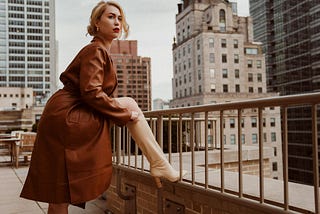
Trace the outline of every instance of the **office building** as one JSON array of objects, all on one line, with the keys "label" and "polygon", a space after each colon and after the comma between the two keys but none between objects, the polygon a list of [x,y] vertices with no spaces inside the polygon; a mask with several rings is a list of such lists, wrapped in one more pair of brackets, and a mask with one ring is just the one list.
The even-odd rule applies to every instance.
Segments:
[{"label": "office building", "polygon": [[[178,5],[178,13],[176,17],[176,38],[173,45],[173,77],[172,81],[173,91],[170,107],[183,107],[214,103],[219,103],[265,97],[278,95],[266,92],[265,60],[260,43],[253,41],[252,22],[251,17],[241,17],[237,15],[237,4],[233,2],[217,0],[185,0]],[[224,143],[231,145],[240,143],[247,145],[258,145],[257,109],[246,109],[242,114],[242,139],[237,139],[237,111],[224,112]],[[263,132],[263,143],[273,148],[274,152],[270,167],[273,171],[273,178],[282,178],[282,171],[277,170],[282,168],[280,113],[278,108],[270,108],[263,111],[264,128]],[[219,138],[219,132],[209,128],[208,144],[214,144]],[[212,123],[219,127],[219,121],[217,112],[212,114]],[[203,147],[204,143],[201,141],[198,145]],[[204,127],[197,127],[203,131]]]},{"label": "office building", "polygon": [[112,42],[111,50],[110,50],[114,65],[117,71],[118,87],[114,95],[119,97],[128,96],[134,98],[138,104],[142,111],[151,111],[151,58],[138,56],[137,40],[117,40]]},{"label": "office building", "polygon": [[0,0],[0,87],[6,87],[33,88],[34,95],[37,101],[47,98],[50,94],[56,91],[57,84],[56,59],[55,21],[55,4],[54,0]]},{"label": "office building", "polygon": [[[266,59],[267,75],[267,83],[268,91],[280,93],[280,95],[288,95],[315,92],[320,91],[320,6],[319,1],[313,0],[304,0],[300,1],[292,0],[283,0],[279,1],[265,0],[250,0],[250,13],[253,18],[254,37],[256,41],[260,41],[264,43]],[[312,140],[311,127],[311,111],[310,107],[297,107],[288,109],[288,124],[289,180],[301,183],[312,184],[313,180]]]}]

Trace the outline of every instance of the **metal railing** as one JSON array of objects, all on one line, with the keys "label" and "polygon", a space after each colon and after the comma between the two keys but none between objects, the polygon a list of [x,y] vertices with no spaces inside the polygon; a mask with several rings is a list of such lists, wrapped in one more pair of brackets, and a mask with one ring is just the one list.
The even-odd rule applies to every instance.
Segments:
[{"label": "metal railing", "polygon": [[[275,97],[197,106],[153,111],[144,113],[156,137],[159,144],[164,150],[168,157],[169,162],[175,167],[180,168],[180,174],[185,167],[189,167],[189,177],[180,181],[191,186],[201,187],[205,189],[219,191],[223,194],[232,194],[241,199],[254,200],[264,205],[274,206],[285,211],[294,211],[306,213],[319,213],[319,163],[318,152],[318,127],[319,119],[317,115],[318,108],[317,106],[320,102],[320,93],[311,93],[309,94]],[[312,202],[312,206],[306,206],[295,203],[292,195],[297,184],[289,182],[288,173],[288,132],[288,109],[304,106],[310,109],[311,113],[312,134],[313,158],[313,187],[305,185],[300,185],[299,190],[305,190],[307,195],[310,196],[307,200]],[[282,169],[283,175],[283,180],[277,180],[265,177],[264,162],[265,158],[263,138],[264,126],[264,122],[263,118],[265,114],[266,108],[275,108],[281,108]],[[256,194],[244,189],[249,185],[244,183],[244,176],[247,181],[247,176],[244,172],[243,147],[246,145],[241,142],[243,131],[242,119],[251,109],[256,109],[258,121],[257,127],[258,133],[258,141],[256,145],[258,149],[259,174],[255,176],[251,175],[250,179],[258,178],[258,193]],[[118,127],[113,129],[113,152],[114,150],[113,162],[119,166],[130,168],[141,171],[148,171],[148,164],[132,141],[130,135],[124,126],[123,128]],[[237,119],[236,127],[237,135],[236,145],[237,153],[237,172],[228,173],[228,179],[226,179],[225,153],[227,151],[224,134],[225,126],[224,119],[231,114],[235,115]],[[279,192],[283,195],[279,198],[266,197],[266,182],[268,182],[268,189],[276,183],[269,184],[269,182],[276,182],[277,185],[281,184],[281,188],[273,190]],[[219,169],[214,170],[210,167],[211,161],[212,151],[219,152]],[[234,175],[237,179],[237,188],[232,188],[225,182],[230,180],[230,175]],[[200,173],[197,162],[204,160],[203,169]],[[212,182],[214,179],[216,183]]]}]

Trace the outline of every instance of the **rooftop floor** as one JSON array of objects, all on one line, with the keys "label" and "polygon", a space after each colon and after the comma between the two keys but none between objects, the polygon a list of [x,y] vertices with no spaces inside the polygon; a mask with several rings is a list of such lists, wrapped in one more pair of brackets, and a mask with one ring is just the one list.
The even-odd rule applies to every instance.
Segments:
[{"label": "rooftop floor", "polygon": [[[11,166],[0,166],[0,208],[1,214],[23,213],[24,214],[40,214],[47,213],[48,204],[24,199],[19,197],[19,196],[29,168],[28,166],[22,166],[17,169]],[[86,204],[86,210],[73,206],[69,206],[69,214],[103,214],[107,213],[106,202],[102,197],[98,198],[98,199],[91,201]],[[0,156],[0,162],[8,161],[9,157]]]}]

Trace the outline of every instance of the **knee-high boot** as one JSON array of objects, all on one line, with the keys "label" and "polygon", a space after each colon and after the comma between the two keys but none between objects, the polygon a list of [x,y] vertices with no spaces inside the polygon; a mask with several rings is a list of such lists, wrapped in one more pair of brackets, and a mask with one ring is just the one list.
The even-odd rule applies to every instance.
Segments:
[{"label": "knee-high boot", "polygon": [[[180,173],[173,168],[168,161],[165,156],[161,148],[157,142],[146,120],[143,115],[140,115],[137,120],[138,121],[126,124],[132,136],[136,143],[148,160],[150,164],[150,168],[151,174],[154,177],[158,187],[162,187],[161,186],[160,178],[164,178],[172,182],[177,182],[180,178]],[[182,178],[187,172],[183,171]]]}]

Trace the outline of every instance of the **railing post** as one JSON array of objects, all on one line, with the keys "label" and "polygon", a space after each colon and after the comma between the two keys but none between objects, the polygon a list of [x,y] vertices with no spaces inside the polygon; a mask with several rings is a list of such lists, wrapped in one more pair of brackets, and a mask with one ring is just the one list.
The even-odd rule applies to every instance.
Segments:
[{"label": "railing post", "polygon": [[314,187],[314,191],[315,209],[315,213],[319,213],[319,174],[318,151],[318,140],[317,115],[317,105],[315,104],[313,105],[312,106],[312,132],[313,152],[313,161]]},{"label": "railing post", "polygon": [[223,110],[221,110],[220,113],[220,171],[221,187],[221,191],[223,194],[224,190],[224,125],[223,114]]},{"label": "railing post", "polygon": [[259,178],[260,186],[259,184],[260,192],[260,203],[264,203],[264,161],[263,146],[263,142],[262,138],[263,132],[263,125],[262,112],[262,108],[260,108],[258,109],[259,127]]},{"label": "railing post", "polygon": [[288,188],[288,124],[287,111],[287,107],[283,107],[282,110],[282,129],[283,135],[282,133],[283,139],[283,145],[282,149],[283,153],[283,175],[284,193],[284,210],[288,210],[289,208]]},{"label": "railing post", "polygon": [[238,162],[239,180],[239,192],[238,194],[241,199],[243,196],[243,177],[242,160],[242,127],[241,125],[242,115],[241,113],[242,109],[238,109],[238,143]]}]

